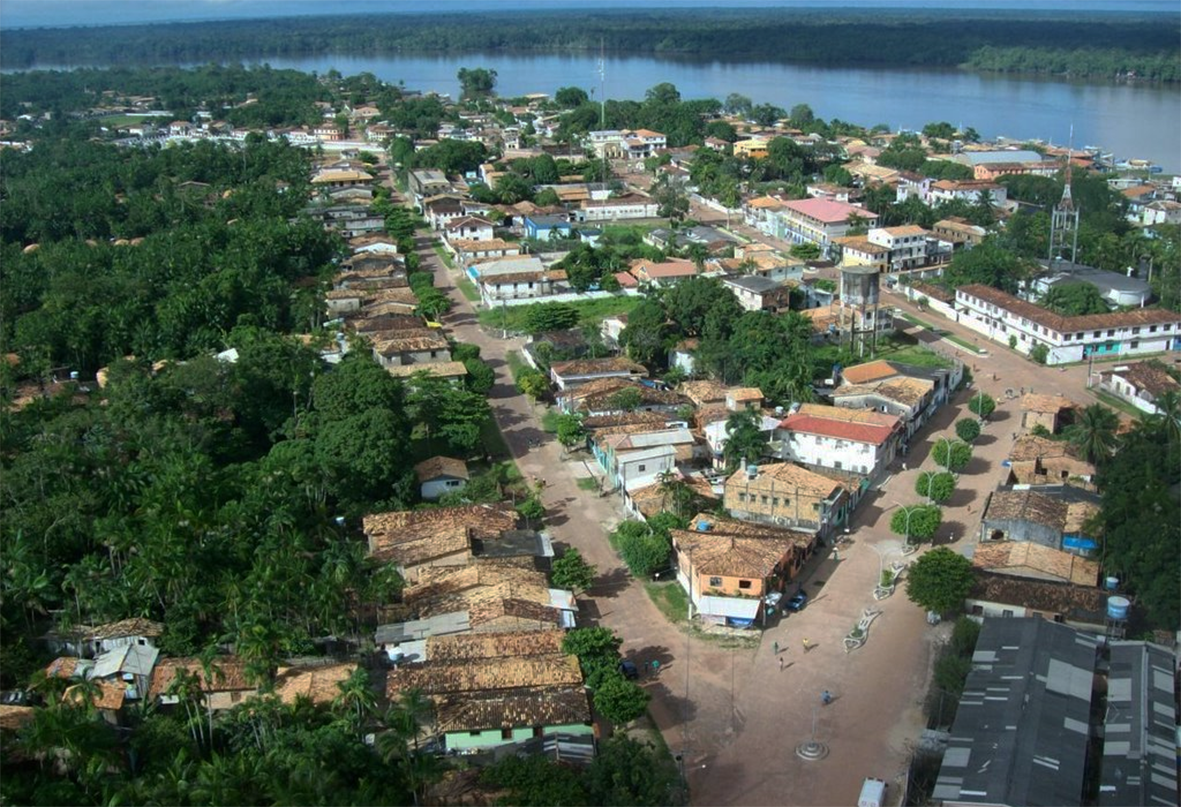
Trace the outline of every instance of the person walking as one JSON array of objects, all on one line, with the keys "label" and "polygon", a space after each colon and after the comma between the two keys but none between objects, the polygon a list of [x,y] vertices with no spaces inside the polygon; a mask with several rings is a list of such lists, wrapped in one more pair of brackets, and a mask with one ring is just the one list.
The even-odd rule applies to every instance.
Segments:
[{"label": "person walking", "polygon": [[777,656],[779,655],[780,649],[779,643],[777,641],[773,643],[773,654]]},{"label": "person walking", "polygon": [[809,649],[809,639],[805,637],[802,640],[803,647],[806,653]]},{"label": "person walking", "polygon": [[784,661],[781,655],[778,659],[779,666],[779,670],[783,672],[784,666]]},{"label": "person walking", "polygon": [[823,705],[828,705],[831,703],[832,699],[831,693],[827,690],[823,690],[821,697]]}]

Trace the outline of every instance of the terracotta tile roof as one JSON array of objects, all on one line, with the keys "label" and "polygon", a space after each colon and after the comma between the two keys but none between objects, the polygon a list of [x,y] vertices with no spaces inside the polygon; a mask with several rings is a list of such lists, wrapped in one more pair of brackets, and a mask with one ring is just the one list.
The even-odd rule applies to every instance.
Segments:
[{"label": "terracotta tile roof", "polygon": [[452,245],[461,252],[484,252],[506,250],[517,250],[519,255],[520,245],[497,238],[489,240],[455,239],[451,241]]},{"label": "terracotta tile roof", "polygon": [[149,697],[153,699],[165,694],[180,671],[184,670],[196,676],[204,692],[253,691],[257,689],[256,685],[248,682],[245,671],[245,663],[235,657],[219,656],[214,659],[211,669],[211,676],[207,679],[202,661],[197,658],[160,658],[154,668],[149,689]]},{"label": "terracotta tile roof", "polygon": [[34,719],[35,711],[34,707],[0,704],[0,729],[14,731],[19,729]]},{"label": "terracotta tile roof", "polygon": [[[99,709],[113,711],[117,711],[122,708],[126,697],[126,687],[121,684],[108,683],[104,681],[94,681],[90,684],[96,688],[90,698],[93,705]],[[62,703],[81,703],[85,700],[86,696],[81,685],[76,684],[66,689],[62,696]]]},{"label": "terracotta tile roof", "polygon": [[865,443],[877,446],[886,442],[896,430],[892,427],[871,424],[843,422],[839,420],[817,417],[798,413],[781,420],[780,428],[791,432],[820,435],[833,438]]},{"label": "terracotta tile roof", "polygon": [[727,387],[710,380],[684,381],[677,389],[695,404],[699,406],[709,403],[720,403],[726,400]]},{"label": "terracotta tile roof", "polygon": [[637,259],[631,263],[631,272],[638,277],[642,276],[651,279],[692,276],[697,274],[697,269],[693,261],[677,259],[672,259],[657,263],[644,259]]},{"label": "terracotta tile roof", "polygon": [[1100,512],[1100,507],[1093,502],[1070,502],[1066,507],[1066,513],[1063,524],[1063,532],[1070,534],[1083,532],[1086,525],[1092,518]]},{"label": "terracotta tile roof", "polygon": [[1058,498],[1031,490],[1019,490],[1007,491],[1002,490],[992,493],[986,510],[983,517],[984,521],[1007,520],[1027,521],[1056,529],[1062,531],[1066,522],[1067,503]]},{"label": "terracotta tile roof", "polygon": [[725,483],[726,487],[735,486],[745,490],[775,492],[789,491],[796,496],[801,494],[821,499],[827,499],[836,490],[844,486],[834,480],[805,468],[789,463],[778,463],[758,466],[758,475],[753,479],[748,479],[746,469],[740,469],[730,476]]},{"label": "terracotta tile roof", "polygon": [[751,401],[753,400],[762,401],[765,396],[759,387],[740,387],[727,390],[727,398],[737,401]]},{"label": "terracotta tile roof", "polygon": [[887,400],[895,402],[907,407],[913,407],[919,404],[927,394],[933,390],[935,382],[924,379],[899,377],[869,384],[842,386],[833,393],[834,403],[840,399],[868,395],[874,395]]},{"label": "terracotta tile roof", "polygon": [[380,355],[389,356],[409,352],[424,352],[430,350],[449,350],[449,344],[445,335],[437,329],[422,328],[399,330],[392,338],[384,340],[375,344],[373,349]]},{"label": "terracotta tile roof", "polygon": [[1140,185],[1127,188],[1121,191],[1122,195],[1130,199],[1136,199],[1142,196],[1153,194],[1158,190],[1154,185]]},{"label": "terracotta tile roof", "polygon": [[340,693],[339,685],[349,679],[357,665],[349,663],[343,663],[312,667],[280,667],[277,672],[274,691],[281,701],[291,705],[300,696],[310,699],[314,704],[330,704]]},{"label": "terracotta tile roof", "polygon": [[1100,571],[1098,562],[1086,559],[1075,554],[1029,542],[1003,541],[979,543],[974,550],[973,565],[982,571],[1019,577],[1057,581],[1092,587],[1097,584]]},{"label": "terracotta tile roof", "polygon": [[405,665],[387,672],[386,681],[386,694],[391,700],[406,691],[416,689],[427,695],[481,692],[538,687],[569,686],[582,686],[583,678],[577,656],[558,654],[483,659],[478,661],[432,662]]},{"label": "terracotta tile roof", "polygon": [[930,299],[950,304],[954,303],[954,295],[942,288],[925,282],[914,282],[911,286],[919,295],[928,297]]},{"label": "terracotta tile roof", "polygon": [[418,363],[407,365],[390,366],[386,368],[387,372],[396,377],[403,378],[408,378],[418,373],[424,373],[428,376],[446,378],[456,378],[466,376],[467,370],[464,364],[458,361],[449,361],[445,362]]},{"label": "terracotta tile roof", "polygon": [[789,530],[708,516],[699,516],[691,521],[691,527],[703,522],[710,526],[705,532],[695,529],[670,531],[678,552],[691,552],[691,564],[696,574],[761,579],[768,578],[793,548],[810,546],[814,540],[813,536]]},{"label": "terracotta tile roof", "polygon": [[1065,396],[1027,393],[1021,399],[1022,411],[1030,412],[1056,414],[1064,410],[1075,408],[1076,404]]},{"label": "terracotta tile roof", "polygon": [[443,636],[430,636],[426,641],[426,659],[435,662],[469,662],[487,659],[499,659],[513,657],[561,654],[561,648],[565,633],[559,630],[540,630],[512,632],[462,634]]},{"label": "terracotta tile roof", "polygon": [[517,513],[508,504],[492,505],[479,504],[408,511],[395,511],[366,516],[363,520],[363,528],[369,540],[370,554],[378,559],[406,565],[462,551],[469,546],[469,535],[493,535],[516,527]]},{"label": "terracotta tile roof", "polygon": [[1181,392],[1181,384],[1162,368],[1146,361],[1114,368],[1110,371],[1104,371],[1103,376],[1109,373],[1114,376],[1119,376],[1137,389],[1146,391],[1154,396],[1159,396],[1169,392]]},{"label": "terracotta tile roof", "polygon": [[[359,333],[365,333],[382,334],[397,331],[422,328],[423,322],[422,318],[415,315],[405,314],[389,314],[381,317],[365,317],[349,320],[347,324]],[[375,335],[373,338],[382,338]]]},{"label": "terracotta tile roof", "polygon": [[473,731],[542,726],[585,724],[592,720],[585,688],[578,686],[476,693],[461,696],[440,698],[435,711],[436,723],[440,732]]},{"label": "terracotta tile roof", "polygon": [[442,476],[458,478],[466,480],[470,478],[465,460],[442,456],[437,456],[428,459],[415,466],[414,470],[420,483],[424,483]]},{"label": "terracotta tile roof", "polygon": [[846,249],[859,252],[870,255],[887,255],[891,250],[887,247],[870,242],[865,236],[846,236],[832,239],[832,242],[837,244]]},{"label": "terracotta tile roof", "polygon": [[417,582],[406,587],[401,596],[406,604],[417,607],[465,592],[495,589],[501,593],[514,593],[539,596],[542,590],[548,591],[545,575],[534,567],[530,559],[513,558],[507,559],[492,559],[480,558],[462,566],[449,566],[435,567],[423,570]]},{"label": "terracotta tile roof", "polygon": [[[628,496],[639,511],[647,518],[651,517],[665,510],[670,503],[669,498],[662,484],[658,482],[644,487],[628,491]],[[719,496],[714,491],[708,481],[699,476],[692,476],[686,477],[682,475],[679,481],[687,487],[697,498],[703,507],[719,501]]]},{"label": "terracotta tile roof", "polygon": [[880,228],[885,232],[894,237],[917,236],[925,236],[929,232],[924,228],[917,225],[902,225],[900,226]]},{"label": "terracotta tile roof", "polygon": [[91,639],[102,640],[140,636],[148,638],[159,638],[163,632],[163,624],[143,618],[130,618],[97,626],[92,629],[86,638]]},{"label": "terracotta tile roof", "polygon": [[834,224],[843,222],[853,216],[865,219],[876,219],[877,215],[869,210],[844,203],[831,200],[819,199],[803,199],[784,203],[784,208],[826,224]]},{"label": "terracotta tile roof", "polygon": [[899,374],[899,370],[886,360],[878,360],[841,369],[842,380],[852,384],[861,384],[893,377]]},{"label": "terracotta tile roof", "polygon": [[988,286],[977,284],[969,284],[958,288],[956,293],[973,297],[1060,333],[1068,333],[1143,325],[1181,323],[1181,314],[1158,309],[1144,308],[1128,311],[1064,317],[1052,313],[1045,309]]},{"label": "terracotta tile roof", "polygon": [[640,405],[676,406],[684,401],[683,397],[677,393],[648,386],[629,378],[618,377],[596,379],[572,389],[565,390],[558,393],[558,397],[578,404],[578,408],[596,412],[601,406],[609,405],[611,396],[623,389],[628,388],[636,389],[641,395]]},{"label": "terracotta tile roof", "polygon": [[51,662],[44,669],[45,675],[50,678],[67,678],[81,677],[81,673],[79,670],[79,659],[75,657],[59,657]]},{"label": "terracotta tile roof", "polygon": [[601,373],[614,373],[625,372],[643,375],[647,375],[646,368],[635,362],[622,357],[595,359],[578,359],[553,363],[550,368],[555,375],[568,376],[591,375]]},{"label": "terracotta tile roof", "polygon": [[751,200],[747,202],[747,206],[754,209],[781,209],[786,205],[783,200],[768,196],[763,196]]},{"label": "terracotta tile roof", "polygon": [[369,292],[365,295],[367,305],[377,306],[383,303],[417,304],[417,298],[413,290],[407,287],[402,288],[386,289]]},{"label": "terracotta tile roof", "polygon": [[670,420],[670,416],[665,413],[638,410],[633,412],[605,415],[594,415],[586,416],[582,421],[583,428],[588,431],[603,429],[615,430],[627,426],[639,426],[643,428],[650,428],[654,426],[662,426]]},{"label": "terracotta tile roof", "polygon": [[1102,624],[1106,608],[1106,594],[1102,589],[1049,582],[1026,580],[1007,575],[985,573],[976,571],[975,582],[969,595],[970,599],[1020,606],[1041,612],[1062,614],[1068,619],[1088,622],[1094,624]]},{"label": "terracotta tile roof", "polygon": [[1053,440],[1030,434],[1025,434],[1018,438],[1009,454],[1009,460],[1014,461],[1025,461],[1063,457],[1079,459],[1079,452],[1068,440]]}]

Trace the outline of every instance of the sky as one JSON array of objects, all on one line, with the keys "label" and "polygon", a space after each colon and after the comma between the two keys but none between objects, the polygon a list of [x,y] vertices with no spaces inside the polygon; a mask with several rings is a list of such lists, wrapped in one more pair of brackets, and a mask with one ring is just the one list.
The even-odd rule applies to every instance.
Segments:
[{"label": "sky", "polygon": [[[572,7],[570,0],[0,0],[0,28],[120,24],[275,17],[383,12],[431,12],[477,10],[567,9]],[[1169,12],[1178,10],[1178,0],[728,0],[724,3],[717,0],[578,0],[573,8],[611,8],[715,6],[901,7],[923,8],[1072,9]]]}]

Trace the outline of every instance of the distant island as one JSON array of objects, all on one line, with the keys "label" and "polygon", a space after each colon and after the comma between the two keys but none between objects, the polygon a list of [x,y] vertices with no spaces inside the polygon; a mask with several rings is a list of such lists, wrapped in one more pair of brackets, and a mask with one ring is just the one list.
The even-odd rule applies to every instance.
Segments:
[{"label": "distant island", "polygon": [[539,53],[605,51],[615,56],[627,54],[735,61],[771,61],[822,65],[898,68],[955,68],[991,72],[1052,75],[1091,80],[1181,81],[1181,14],[1146,13],[882,9],[738,9],[571,11],[373,15],[0,31],[0,68],[25,69],[38,66],[187,63],[264,60],[326,54],[371,56],[431,52]]}]

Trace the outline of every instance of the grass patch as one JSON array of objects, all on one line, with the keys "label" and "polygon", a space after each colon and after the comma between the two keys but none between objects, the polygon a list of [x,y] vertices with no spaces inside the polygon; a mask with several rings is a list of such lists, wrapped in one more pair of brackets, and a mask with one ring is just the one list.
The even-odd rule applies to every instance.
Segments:
[{"label": "grass patch", "polygon": [[472,282],[465,276],[461,276],[456,279],[456,285],[465,298],[470,302],[479,302],[481,298],[480,293]]},{"label": "grass patch", "polygon": [[488,454],[494,462],[507,460],[512,463],[512,455],[508,445],[494,418],[490,418],[482,425],[480,435],[482,444]]},{"label": "grass patch", "polygon": [[1139,417],[1144,414],[1143,412],[1132,405],[1105,391],[1093,387],[1091,391],[1099,401],[1112,408],[1134,417]]},{"label": "grass patch", "polygon": [[137,123],[147,123],[153,118],[146,116],[140,116],[116,114],[102,116],[96,119],[101,125],[112,127],[128,126]]},{"label": "grass patch", "polygon": [[555,409],[547,409],[542,415],[540,419],[541,425],[544,431],[551,434],[556,434],[561,413]]},{"label": "grass patch", "polygon": [[645,584],[645,589],[655,605],[668,620],[674,624],[684,624],[687,618],[688,596],[683,587],[675,579],[668,582],[650,582]]},{"label": "grass patch", "polygon": [[450,255],[442,245],[442,244],[437,241],[432,243],[432,248],[447,268],[453,270],[456,268]]},{"label": "grass patch", "polygon": [[647,234],[658,227],[660,225],[641,225],[637,224],[629,225],[620,225],[616,224],[603,226],[603,237],[616,243],[625,242],[634,239],[641,242]]},{"label": "grass patch", "polygon": [[[578,309],[581,325],[596,324],[606,317],[631,312],[645,297],[620,295],[570,303],[563,303]],[[512,332],[523,332],[531,304],[501,307],[479,311],[478,320],[481,325],[493,329],[503,329]]]},{"label": "grass patch", "polygon": [[599,481],[594,477],[580,477],[576,479],[576,486],[581,490],[591,492],[597,492],[599,489]]},{"label": "grass patch", "polygon": [[943,337],[960,347],[976,355],[983,355],[986,351],[971,343],[955,335],[945,333]]},{"label": "grass patch", "polygon": [[902,316],[905,320],[919,327],[933,331],[937,330],[935,326],[928,322],[912,315],[908,313],[903,313]]},{"label": "grass patch", "polygon": [[506,361],[512,377],[515,382],[522,371],[531,368],[522,358],[519,351],[508,351],[506,354]]}]

